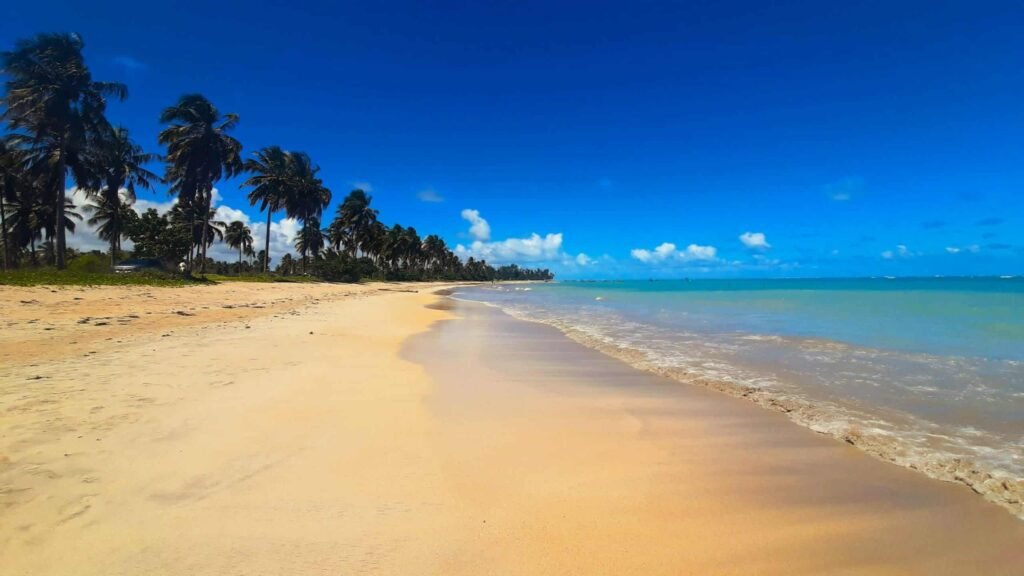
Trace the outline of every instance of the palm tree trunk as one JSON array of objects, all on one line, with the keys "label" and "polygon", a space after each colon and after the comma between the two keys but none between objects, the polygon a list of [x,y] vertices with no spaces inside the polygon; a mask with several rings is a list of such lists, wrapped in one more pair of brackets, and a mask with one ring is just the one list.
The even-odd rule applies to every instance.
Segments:
[{"label": "palm tree trunk", "polygon": [[8,236],[5,213],[4,196],[4,192],[0,192],[0,243],[2,243],[3,255],[3,271],[7,273],[9,264],[8,259],[9,255]]},{"label": "palm tree trunk", "polygon": [[54,215],[55,219],[56,241],[56,247],[55,262],[58,269],[65,269],[65,249],[66,243],[64,223],[65,188],[66,164],[64,145],[62,140],[58,155],[59,153],[55,186],[57,186]]},{"label": "palm tree trunk", "polygon": [[193,208],[190,215],[189,242],[190,242],[188,254],[187,258],[188,262],[188,269],[190,275],[193,268],[193,251],[195,247],[195,211]]},{"label": "palm tree trunk", "polygon": [[265,275],[268,271],[270,257],[269,248],[270,242],[271,222],[272,212],[268,206],[267,227],[265,245],[265,255],[263,265],[263,272]]},{"label": "palm tree trunk", "polygon": [[210,199],[211,201],[209,190],[204,195],[202,207],[203,211],[201,218],[202,225],[200,246],[201,250],[200,272],[205,273],[206,254],[207,246],[207,236],[209,221]]}]

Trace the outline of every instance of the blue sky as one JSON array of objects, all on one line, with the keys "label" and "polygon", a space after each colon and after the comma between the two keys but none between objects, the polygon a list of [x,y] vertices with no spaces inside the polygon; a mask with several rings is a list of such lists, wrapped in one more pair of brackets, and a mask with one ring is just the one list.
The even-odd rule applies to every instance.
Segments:
[{"label": "blue sky", "polygon": [[[337,201],[356,183],[369,183],[382,219],[438,233],[465,252],[553,267],[563,277],[814,276],[1024,273],[1024,39],[1024,14],[1012,3],[980,2],[636,2],[497,2],[233,3],[6,2],[0,10],[0,47],[40,31],[78,31],[87,42],[86,57],[97,79],[127,82],[130,99],[110,106],[110,115],[154,151],[159,112],[183,93],[202,92],[223,110],[242,116],[236,135],[249,153],[272,143],[310,153]],[[234,180],[218,184],[223,212],[260,222]],[[167,202],[164,189],[145,200]],[[286,242],[287,222],[273,228]]]}]

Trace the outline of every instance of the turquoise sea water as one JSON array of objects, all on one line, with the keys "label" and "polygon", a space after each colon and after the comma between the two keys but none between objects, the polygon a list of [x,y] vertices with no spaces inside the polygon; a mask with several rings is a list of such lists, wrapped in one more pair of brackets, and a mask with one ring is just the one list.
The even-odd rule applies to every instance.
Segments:
[{"label": "turquoise sea water", "polygon": [[649,369],[752,398],[765,405],[786,411],[793,420],[816,430],[846,439],[881,457],[946,478],[974,474],[978,482],[1007,478],[1015,487],[1024,487],[1024,278],[958,278],[890,279],[844,279],[641,281],[512,285],[463,289],[455,297],[490,303],[518,317],[552,324],[579,340]]}]

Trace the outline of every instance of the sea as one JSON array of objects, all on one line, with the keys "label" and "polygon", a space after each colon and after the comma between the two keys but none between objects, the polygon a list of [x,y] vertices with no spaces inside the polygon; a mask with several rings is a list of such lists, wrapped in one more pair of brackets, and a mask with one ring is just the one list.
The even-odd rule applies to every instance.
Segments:
[{"label": "sea", "polygon": [[1024,277],[987,278],[904,278],[685,280],[572,282],[493,285],[459,289],[452,297],[495,305],[513,316],[554,326],[574,339],[644,369],[668,376],[683,384],[705,386],[783,412],[796,423],[852,444],[878,457],[941,479],[962,483],[1024,518]]}]

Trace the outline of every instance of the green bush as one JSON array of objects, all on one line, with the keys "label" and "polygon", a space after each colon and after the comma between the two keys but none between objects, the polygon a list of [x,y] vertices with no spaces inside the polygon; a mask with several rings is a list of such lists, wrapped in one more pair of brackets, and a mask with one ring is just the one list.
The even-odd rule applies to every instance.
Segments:
[{"label": "green bush", "polygon": [[77,273],[87,273],[92,274],[109,273],[111,272],[109,256],[93,252],[82,254],[76,257],[68,263],[67,267],[69,271]]},{"label": "green bush", "polygon": [[360,272],[358,262],[349,256],[342,254],[333,254],[329,258],[318,260],[312,265],[312,274],[323,280],[331,282],[336,282],[357,283],[360,279]]}]

